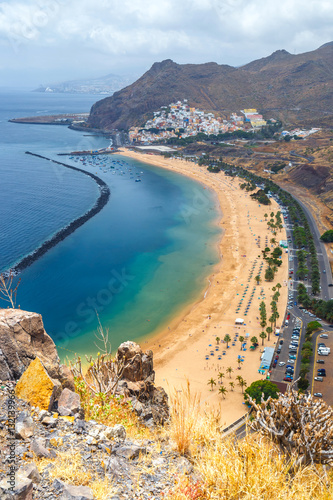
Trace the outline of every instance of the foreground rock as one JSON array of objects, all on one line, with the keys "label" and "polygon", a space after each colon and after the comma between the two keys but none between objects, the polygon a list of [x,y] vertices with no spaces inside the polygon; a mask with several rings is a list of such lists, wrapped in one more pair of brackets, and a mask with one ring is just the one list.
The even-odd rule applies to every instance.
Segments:
[{"label": "foreground rock", "polygon": [[[148,439],[133,439],[129,438],[124,427],[119,424],[112,427],[94,422],[66,416],[62,417],[57,414],[37,409],[31,410],[28,404],[22,400],[16,398],[16,409],[21,423],[25,422],[29,430],[24,439],[18,433],[15,442],[15,496],[9,489],[7,482],[10,452],[8,445],[6,424],[8,405],[8,390],[0,385],[0,479],[0,500],[40,500],[44,499],[55,500],[94,500],[94,485],[98,481],[103,482],[103,500],[144,500],[148,499],[163,500],[183,473],[188,474],[195,482],[196,478],[189,461],[175,453],[166,438],[156,441]],[[27,438],[31,428],[34,433]],[[62,462],[66,456],[66,462]]]},{"label": "foreground rock", "polygon": [[45,331],[41,315],[31,312],[24,311],[17,309],[0,309],[0,380],[5,381],[13,381],[18,380],[34,359],[38,357],[51,378],[59,380],[63,387],[67,387],[74,390],[74,380],[69,370],[65,366],[60,365],[57,351],[54,343],[51,338]]},{"label": "foreground rock", "polygon": [[41,409],[50,411],[52,408],[54,403],[61,392],[61,385],[59,381],[51,379],[38,357],[37,356],[30,364],[17,383],[15,391],[18,397]]},{"label": "foreground rock", "polygon": [[123,373],[117,389],[118,393],[123,394],[132,400],[133,407],[139,417],[147,426],[160,425],[165,423],[169,417],[168,396],[162,387],[157,387],[154,385],[155,375],[153,368],[153,352],[150,350],[144,353],[139,345],[132,341],[128,341],[121,344],[116,355],[116,361],[120,364],[124,364],[126,367]]}]

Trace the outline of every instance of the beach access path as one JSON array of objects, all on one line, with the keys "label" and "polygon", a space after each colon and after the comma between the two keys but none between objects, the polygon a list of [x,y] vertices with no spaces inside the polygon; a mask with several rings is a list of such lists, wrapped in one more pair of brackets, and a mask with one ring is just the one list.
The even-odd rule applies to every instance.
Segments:
[{"label": "beach access path", "polygon": [[[267,346],[274,347],[278,337],[272,334],[269,342],[266,337],[263,347],[260,336],[259,304],[265,302],[268,320],[271,315],[272,288],[278,283],[282,284],[278,305],[279,318],[276,326],[281,326],[285,315],[288,293],[288,254],[282,253],[282,264],[276,274],[273,282],[266,282],[264,276],[267,265],[262,256],[262,250],[267,246],[272,248],[271,239],[286,239],[285,228],[273,235],[264,216],[280,209],[274,199],[269,206],[260,205],[250,197],[250,193],[240,189],[239,185],[243,180],[226,176],[223,172],[210,174],[205,166],[200,167],[192,162],[138,153],[122,149],[121,154],[143,162],[167,169],[190,177],[216,192],[223,216],[219,222],[224,232],[219,243],[220,261],[203,287],[202,295],[197,302],[183,312],[161,331],[157,332],[142,345],[143,349],[152,349],[154,354],[154,366],[156,373],[156,384],[164,387],[168,393],[186,388],[186,378],[190,381],[191,391],[201,393],[200,410],[213,409],[221,412],[221,425],[229,425],[247,411],[237,377],[241,376],[249,386],[253,381],[266,377],[258,373],[262,349]],[[232,339],[228,348],[225,342],[217,343],[217,336],[222,340],[227,333]],[[252,336],[258,337],[259,345],[254,351],[250,350]],[[241,350],[240,335],[247,339],[245,350]],[[235,318],[244,318],[244,326],[235,326]],[[229,391],[223,396],[218,392],[222,384]],[[212,391],[209,381],[212,377],[216,383]],[[255,278],[259,273],[262,281],[257,286]],[[222,383],[218,373],[223,373]],[[243,356],[243,361],[239,362],[239,356]]]}]

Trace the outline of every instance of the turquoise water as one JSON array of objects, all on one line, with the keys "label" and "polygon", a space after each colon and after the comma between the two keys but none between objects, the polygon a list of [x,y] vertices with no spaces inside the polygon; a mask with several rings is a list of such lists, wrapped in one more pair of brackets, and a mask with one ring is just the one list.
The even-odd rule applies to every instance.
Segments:
[{"label": "turquoise water", "polygon": [[[80,353],[96,351],[94,335],[98,324],[97,313],[104,328],[108,329],[112,348],[116,349],[121,342],[145,337],[165,325],[188,304],[198,299],[207,285],[207,277],[218,260],[217,243],[220,233],[216,223],[219,215],[215,195],[199,184],[186,177],[119,156],[114,155],[101,158],[93,165],[64,157],[59,160],[96,173],[110,186],[111,198],[102,211],[22,273],[17,299],[22,309],[35,311],[42,314],[46,329],[60,348],[59,355],[72,354],[64,349]],[[104,138],[87,137],[63,127],[18,125],[8,124],[1,120],[0,128],[15,130],[16,140],[2,144],[1,175],[8,187],[6,198],[0,201],[0,228],[6,227],[6,238],[0,239],[0,255],[2,269],[43,242],[49,236],[92,206],[98,194],[96,186],[90,178],[60,167],[55,169],[46,161],[24,155],[25,149],[57,159],[56,152],[84,148],[95,149],[108,144]],[[60,106],[53,94],[51,101],[42,93],[36,109],[45,109],[45,114]],[[70,111],[87,111],[87,102],[70,102],[70,96],[61,96]],[[13,110],[11,116],[25,116],[28,112]],[[9,213],[15,213],[15,225],[8,218]]]}]

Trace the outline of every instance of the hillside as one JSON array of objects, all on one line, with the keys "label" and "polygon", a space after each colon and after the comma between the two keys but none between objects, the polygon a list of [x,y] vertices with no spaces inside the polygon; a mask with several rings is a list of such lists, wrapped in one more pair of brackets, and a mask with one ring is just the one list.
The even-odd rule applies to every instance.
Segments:
[{"label": "hillside", "polygon": [[[333,411],[325,402],[292,390],[259,404],[250,398],[254,419],[241,439],[231,429],[222,431],[218,413],[210,411],[208,406],[200,413],[200,395],[191,393],[190,384],[170,396],[170,407],[164,390],[154,386],[153,351],[142,352],[140,346],[132,342],[125,342],[120,346],[114,359],[100,354],[91,364],[92,371],[78,375],[79,358],[69,366],[61,365],[55,345],[44,329],[40,314],[14,309],[1,309],[0,314],[0,448],[3,452],[0,474],[0,498],[4,500],[39,500],[43,499],[76,500],[127,500],[131,499],[180,500],[234,499],[287,500],[303,499],[328,500],[333,496],[332,461]],[[110,395],[109,382],[120,377],[117,388]],[[112,371],[114,364],[123,370]]]},{"label": "hillside", "polygon": [[93,127],[109,130],[114,129],[127,129],[133,126],[140,126],[159,108],[177,100],[188,99],[189,104],[203,110],[225,115],[229,112],[251,107],[257,108],[268,118],[272,116],[295,123],[302,120],[318,125],[322,123],[332,114],[333,92],[333,43],[331,42],[313,51],[297,55],[293,55],[284,50],[277,51],[268,57],[252,62],[239,68],[213,63],[180,65],[169,59],[155,64],[137,81],[113,95],[95,103],[91,110],[89,124]]}]

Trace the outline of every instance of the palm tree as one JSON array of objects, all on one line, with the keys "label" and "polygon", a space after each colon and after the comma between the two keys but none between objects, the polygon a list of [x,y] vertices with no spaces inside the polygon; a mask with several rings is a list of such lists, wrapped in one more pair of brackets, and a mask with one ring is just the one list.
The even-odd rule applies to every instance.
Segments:
[{"label": "palm tree", "polygon": [[218,377],[220,380],[222,384],[223,382],[222,383],[223,377],[225,377],[225,374],[223,372],[219,372]]},{"label": "palm tree", "polygon": [[222,396],[224,400],[225,399],[225,395],[228,391],[227,390],[224,386],[222,386],[219,388],[219,392]]},{"label": "palm tree", "polygon": [[217,384],[216,383],[214,379],[212,377],[208,382],[209,383],[206,385],[211,385],[211,391],[213,390],[213,386]]},{"label": "palm tree", "polygon": [[259,285],[261,281],[261,277],[258,275],[256,276],[254,277],[256,278],[254,278],[257,284],[258,285]]},{"label": "palm tree", "polygon": [[228,367],[226,370],[229,375],[229,378],[231,378],[231,373],[233,372],[233,368],[232,367]]},{"label": "palm tree", "polygon": [[240,370],[241,368],[241,366],[242,360],[243,359],[239,358],[237,360],[239,366],[238,367]]},{"label": "palm tree", "polygon": [[275,238],[271,238],[270,242],[272,243],[270,244],[276,244],[276,239]]},{"label": "palm tree", "polygon": [[219,338],[217,335],[216,340],[217,345],[219,345],[220,339],[221,341],[220,336]]},{"label": "palm tree", "polygon": [[280,283],[277,283],[276,286],[276,288],[280,289],[282,287]]},{"label": "palm tree", "polygon": [[272,333],[272,329],[270,326],[266,328],[266,331],[268,335],[268,341],[270,341],[270,334]]},{"label": "palm tree", "polygon": [[268,216],[268,215],[266,212],[264,215],[265,220],[267,220]]},{"label": "palm tree", "polygon": [[241,346],[241,352],[242,350],[242,345],[245,339],[243,336],[239,336],[239,337],[238,341],[239,339]]},{"label": "palm tree", "polygon": [[271,327],[273,327],[273,326],[275,319],[274,313],[272,313],[272,314],[268,321],[271,323]]},{"label": "palm tree", "polygon": [[253,336],[250,340],[251,340],[251,342],[253,345],[258,344],[258,340],[257,337]]},{"label": "palm tree", "polygon": [[241,377],[239,379],[237,376],[238,381],[238,385],[241,387],[242,391],[243,394],[244,391],[244,387],[248,386],[247,385],[246,381]]},{"label": "palm tree", "polygon": [[230,380],[229,385],[231,389],[232,392],[234,388],[234,384],[235,385],[233,381],[231,381]]},{"label": "palm tree", "polygon": [[262,339],[262,345],[264,345],[264,340],[267,336],[267,335],[263,330],[260,334],[260,338]]},{"label": "palm tree", "polygon": [[226,334],[223,340],[224,340],[225,343],[226,341],[227,347],[228,349],[228,344],[231,340],[231,339],[230,335]]}]

